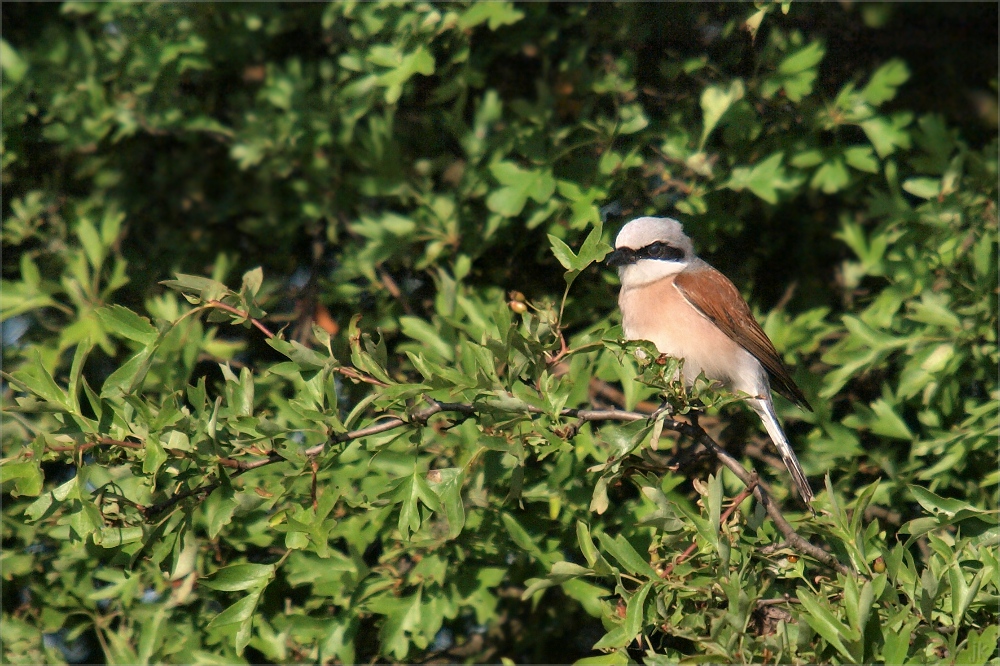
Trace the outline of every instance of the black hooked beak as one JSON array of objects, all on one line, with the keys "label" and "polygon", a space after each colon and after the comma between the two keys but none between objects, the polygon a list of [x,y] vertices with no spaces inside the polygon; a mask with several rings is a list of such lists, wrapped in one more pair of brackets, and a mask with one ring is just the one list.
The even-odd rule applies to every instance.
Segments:
[{"label": "black hooked beak", "polygon": [[616,249],[607,256],[605,260],[605,264],[610,267],[620,267],[636,262],[636,251],[630,248],[624,247]]}]

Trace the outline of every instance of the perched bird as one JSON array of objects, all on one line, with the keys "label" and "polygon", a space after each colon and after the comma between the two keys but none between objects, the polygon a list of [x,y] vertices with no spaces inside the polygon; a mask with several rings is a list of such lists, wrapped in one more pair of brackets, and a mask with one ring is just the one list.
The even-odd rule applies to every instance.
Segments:
[{"label": "perched bird", "polygon": [[791,377],[770,340],[755,320],[747,304],[729,279],[695,255],[691,240],[685,235],[680,222],[669,218],[642,217],[628,222],[617,235],[614,250],[605,261],[618,269],[621,283],[619,299],[624,333],[627,339],[652,341],[659,352],[684,361],[682,371],[688,385],[703,371],[708,379],[720,381],[731,390],[754,396],[747,401],[760,418],[792,478],[800,496],[807,504],[815,497],[774,411],[770,386],[801,407],[811,410],[806,398]]}]

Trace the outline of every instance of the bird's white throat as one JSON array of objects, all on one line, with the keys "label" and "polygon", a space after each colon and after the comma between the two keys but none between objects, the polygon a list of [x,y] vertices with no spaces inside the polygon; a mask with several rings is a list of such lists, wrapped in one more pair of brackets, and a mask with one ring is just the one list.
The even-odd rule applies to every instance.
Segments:
[{"label": "bird's white throat", "polygon": [[623,288],[634,288],[654,282],[679,273],[689,265],[687,261],[668,261],[648,259],[642,259],[634,263],[620,267],[619,272],[620,280]]}]

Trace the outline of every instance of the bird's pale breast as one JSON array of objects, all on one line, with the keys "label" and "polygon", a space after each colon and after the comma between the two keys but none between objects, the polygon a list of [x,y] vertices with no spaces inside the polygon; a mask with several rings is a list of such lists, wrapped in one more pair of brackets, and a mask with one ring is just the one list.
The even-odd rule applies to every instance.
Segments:
[{"label": "bird's pale breast", "polygon": [[669,276],[661,280],[636,287],[621,289],[619,303],[623,317],[623,328],[626,338],[648,340],[654,343],[659,351],[673,357],[684,359],[683,374],[689,384],[703,371],[708,378],[719,380],[731,388],[751,394],[759,394],[766,385],[766,377],[760,364],[751,354],[731,339],[687,302],[674,285],[674,276]]}]

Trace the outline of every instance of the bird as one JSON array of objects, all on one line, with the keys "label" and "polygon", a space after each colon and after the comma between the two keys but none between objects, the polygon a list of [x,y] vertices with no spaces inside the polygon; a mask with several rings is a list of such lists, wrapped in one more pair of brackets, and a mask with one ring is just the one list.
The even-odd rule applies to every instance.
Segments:
[{"label": "bird", "polygon": [[807,399],[792,378],[770,340],[754,318],[747,303],[730,280],[695,254],[692,241],[684,232],[681,222],[667,217],[641,217],[625,223],[616,237],[614,250],[606,257],[606,264],[618,269],[621,285],[619,300],[624,335],[627,340],[648,340],[654,344],[658,352],[683,361],[681,372],[688,386],[703,372],[707,379],[719,381],[730,390],[752,396],[746,401],[760,418],[791,477],[799,495],[807,505],[814,500],[814,494],[774,410],[771,388],[802,408],[812,411]]}]

